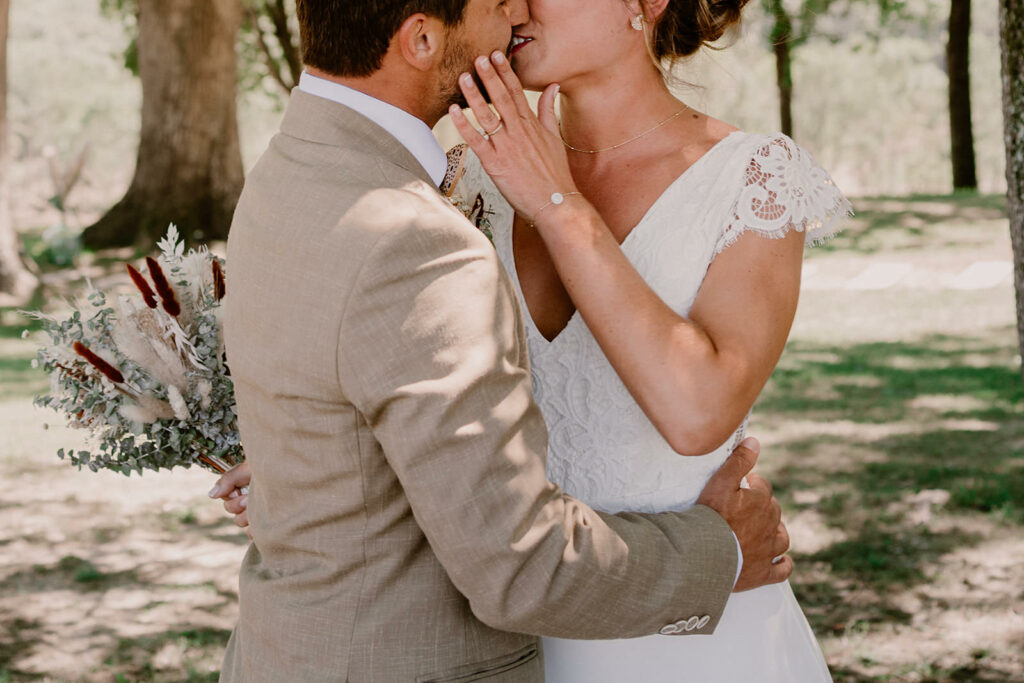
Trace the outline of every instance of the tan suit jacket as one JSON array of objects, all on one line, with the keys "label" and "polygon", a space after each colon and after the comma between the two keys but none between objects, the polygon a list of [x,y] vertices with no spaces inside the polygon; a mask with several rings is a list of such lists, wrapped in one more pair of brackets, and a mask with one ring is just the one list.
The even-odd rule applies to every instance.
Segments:
[{"label": "tan suit jacket", "polygon": [[[243,441],[254,476],[248,509],[254,538],[240,572],[240,620],[228,645],[222,681],[540,681],[544,677],[536,634],[591,639],[639,636],[666,631],[711,633],[733,585],[737,559],[735,541],[725,521],[705,506],[682,513],[604,515],[567,496],[545,478],[546,427],[532,397],[521,315],[509,280],[488,240],[439,195],[426,172],[400,143],[371,121],[338,104],[295,90],[279,133],[247,179],[230,232],[225,330]],[[689,631],[670,625],[697,616],[707,624]]]}]

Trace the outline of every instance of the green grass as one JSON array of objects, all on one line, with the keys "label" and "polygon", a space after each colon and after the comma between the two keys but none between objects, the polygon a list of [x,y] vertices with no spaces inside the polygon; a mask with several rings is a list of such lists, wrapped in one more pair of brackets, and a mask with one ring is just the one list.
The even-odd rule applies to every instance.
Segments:
[{"label": "green grass", "polygon": [[[30,366],[36,354],[36,344],[31,339],[22,339],[22,335],[27,329],[30,334],[38,332],[42,326],[40,321],[24,317],[14,309],[0,307],[0,402],[7,400],[24,398],[28,399],[45,390],[49,383],[47,378],[43,372]],[[42,295],[38,294],[25,306],[25,310],[37,310],[43,305]]]},{"label": "green grass", "polygon": [[797,557],[797,559],[826,563],[832,571],[841,576],[852,577],[860,583],[876,590],[883,590],[893,587],[907,587],[923,582],[929,578],[926,567],[934,564],[943,555],[954,549],[977,542],[978,536],[959,532],[936,533],[920,527],[893,532],[869,524],[855,537],[835,544],[817,553]]},{"label": "green grass", "polygon": [[854,424],[851,431],[856,436],[858,424],[882,426],[907,422],[916,428],[908,433],[886,433],[879,438],[852,440],[832,435],[812,435],[791,441],[786,447],[790,453],[812,454],[829,448],[847,450],[852,456],[826,470],[818,460],[787,466],[777,487],[781,495],[827,483],[833,487],[816,508],[837,526],[846,526],[857,509],[878,511],[912,493],[926,489],[943,489],[951,493],[948,509],[991,513],[1007,521],[1024,524],[1024,417],[1021,410],[1024,393],[1018,368],[1012,358],[1014,350],[999,331],[973,338],[932,335],[914,343],[867,343],[838,347],[793,341],[757,408],[763,421],[784,423],[798,418],[825,424],[838,420]]},{"label": "green grass", "polygon": [[[214,660],[219,662],[231,632],[225,629],[209,628],[171,629],[161,633],[134,638],[121,638],[104,663],[121,670],[114,679],[130,681],[153,681],[180,680],[192,682],[216,682],[219,677],[219,671],[200,671],[198,667],[200,660]],[[168,678],[167,672],[157,670],[152,663],[153,656],[169,643],[173,643],[183,651],[183,670],[177,678]]]},{"label": "green grass", "polygon": [[[757,404],[758,412],[800,415],[822,420],[840,419],[869,423],[888,423],[911,418],[965,418],[1006,420],[1018,415],[1024,392],[1019,369],[1008,362],[1013,355],[1012,338],[1000,331],[992,331],[990,339],[930,335],[915,342],[870,342],[837,347],[799,341],[790,342],[768,388]],[[948,408],[915,407],[914,400],[928,396],[951,397]]]},{"label": "green grass", "polygon": [[968,193],[955,193],[947,195],[914,195],[907,197],[878,196],[858,198],[853,202],[856,213],[852,226],[816,250],[827,255],[832,253],[872,255],[882,252],[909,252],[925,248],[934,251],[936,247],[950,249],[979,246],[984,238],[975,227],[979,222],[998,221],[1006,217],[1006,196]]}]

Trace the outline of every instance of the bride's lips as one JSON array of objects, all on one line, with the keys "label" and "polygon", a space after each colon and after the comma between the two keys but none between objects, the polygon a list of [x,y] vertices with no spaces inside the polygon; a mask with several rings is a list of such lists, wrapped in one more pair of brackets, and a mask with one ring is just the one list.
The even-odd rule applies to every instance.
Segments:
[{"label": "bride's lips", "polygon": [[534,40],[531,37],[514,34],[511,43],[511,47],[509,51],[509,56],[514,55],[522,49],[528,44]]}]

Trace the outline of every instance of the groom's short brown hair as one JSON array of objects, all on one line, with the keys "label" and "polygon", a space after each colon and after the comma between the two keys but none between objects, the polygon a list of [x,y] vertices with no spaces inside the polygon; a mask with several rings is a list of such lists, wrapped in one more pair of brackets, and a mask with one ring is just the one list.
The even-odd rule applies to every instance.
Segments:
[{"label": "groom's short brown hair", "polygon": [[408,17],[419,12],[438,18],[446,25],[458,25],[462,20],[469,0],[297,0],[296,4],[304,63],[335,76],[356,77],[369,76],[380,68],[392,38]]}]

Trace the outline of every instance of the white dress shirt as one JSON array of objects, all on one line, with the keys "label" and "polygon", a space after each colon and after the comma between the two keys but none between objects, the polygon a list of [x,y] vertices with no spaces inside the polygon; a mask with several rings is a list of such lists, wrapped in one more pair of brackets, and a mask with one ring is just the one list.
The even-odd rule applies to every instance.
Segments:
[{"label": "white dress shirt", "polygon": [[361,114],[381,127],[394,137],[408,150],[427,172],[435,184],[439,186],[444,179],[447,168],[447,157],[431,130],[424,121],[393,105],[338,83],[314,76],[304,71],[301,75],[298,88],[304,92],[339,103]]}]

